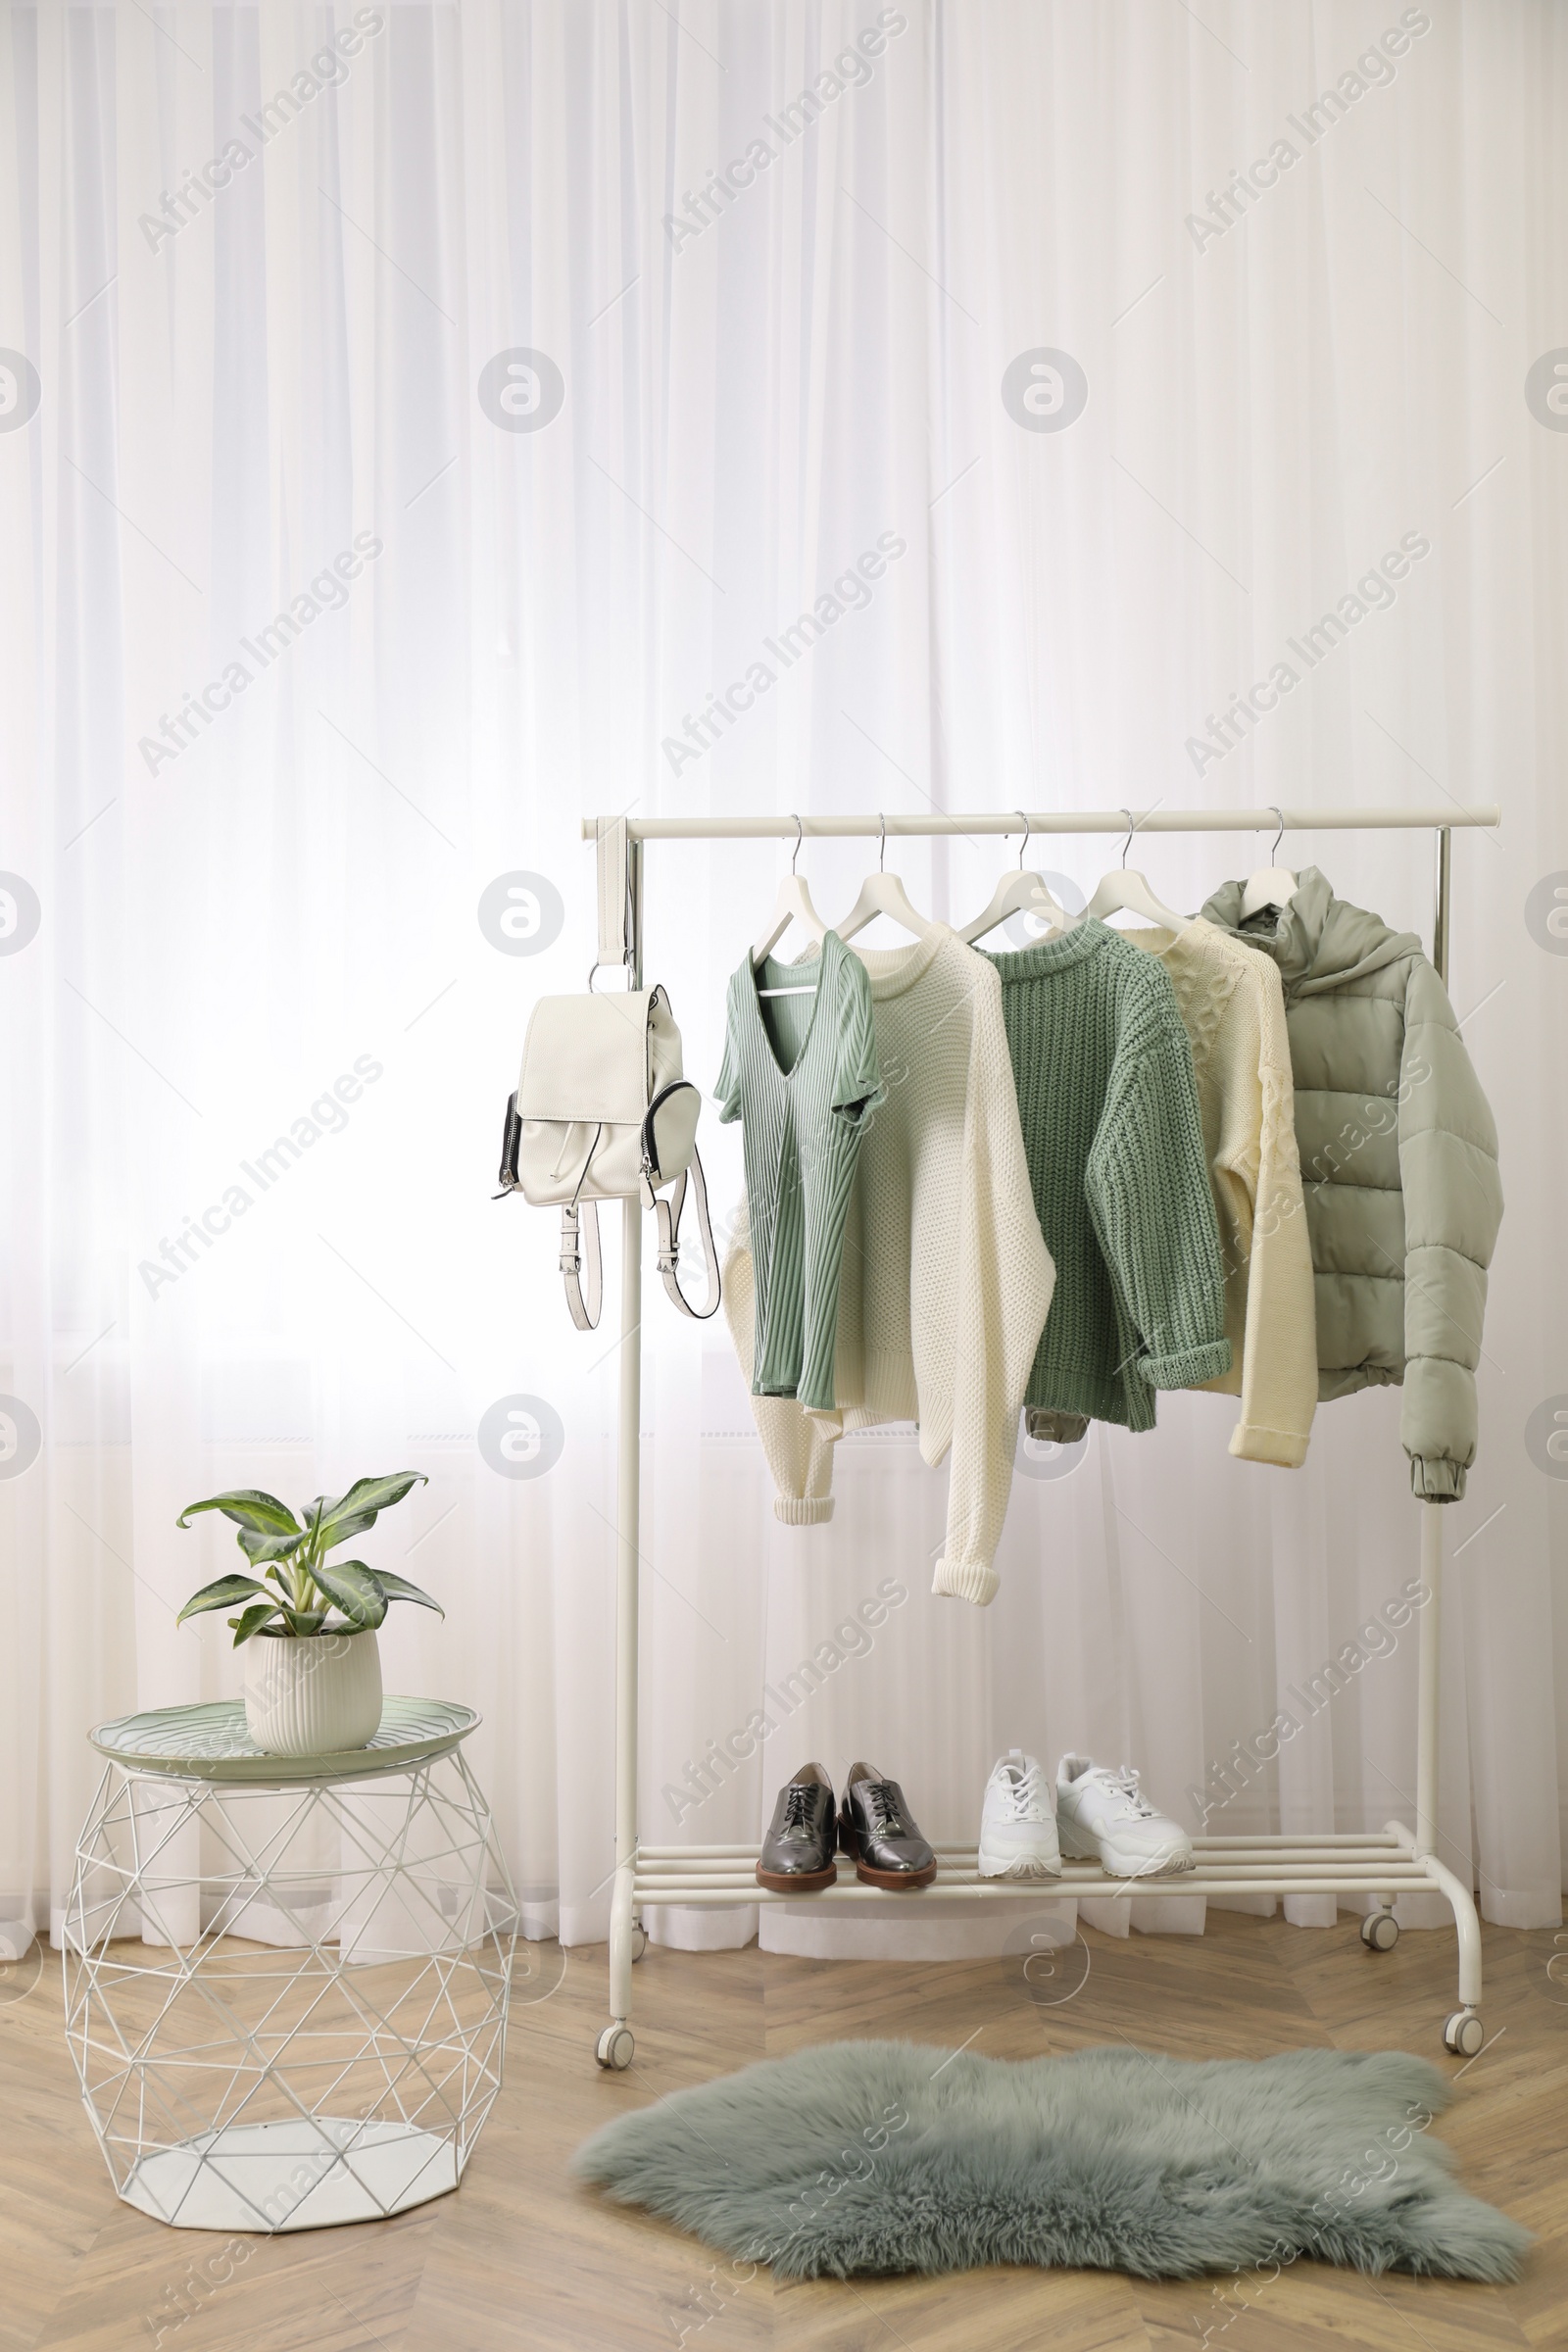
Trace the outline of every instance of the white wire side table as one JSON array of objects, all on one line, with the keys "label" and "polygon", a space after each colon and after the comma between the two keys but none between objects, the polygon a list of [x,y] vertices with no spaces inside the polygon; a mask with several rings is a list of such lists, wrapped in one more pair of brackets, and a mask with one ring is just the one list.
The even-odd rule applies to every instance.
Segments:
[{"label": "white wire side table", "polygon": [[365,1749],[300,1759],[263,1754],[250,1740],[239,1701],[142,1712],[102,1726],[90,1736],[106,1764],[78,1842],[65,1928],[66,2030],[88,2116],[121,2199],[172,2226],[267,2233],[381,2219],[456,2188],[501,2082],[517,1905],[487,1804],[461,1749],[478,1715],[457,1704],[388,1695],[377,1734]]}]

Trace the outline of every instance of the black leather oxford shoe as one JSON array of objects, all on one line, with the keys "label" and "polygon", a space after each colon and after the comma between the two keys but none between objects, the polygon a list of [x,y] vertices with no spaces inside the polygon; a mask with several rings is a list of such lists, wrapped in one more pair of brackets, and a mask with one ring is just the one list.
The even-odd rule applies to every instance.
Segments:
[{"label": "black leather oxford shoe", "polygon": [[810,1763],[803,1767],[780,1791],[768,1833],[761,1846],[755,1877],[761,1886],[780,1893],[818,1891],[836,1883],[835,1846],[835,1796],[831,1782],[820,1764]]},{"label": "black leather oxford shoe", "polygon": [[853,1765],[839,1815],[838,1839],[841,1849],[856,1860],[858,1879],[874,1886],[895,1891],[918,1888],[931,1883],[937,1872],[936,1856],[909,1813],[898,1783],[883,1778],[872,1765],[860,1761]]}]

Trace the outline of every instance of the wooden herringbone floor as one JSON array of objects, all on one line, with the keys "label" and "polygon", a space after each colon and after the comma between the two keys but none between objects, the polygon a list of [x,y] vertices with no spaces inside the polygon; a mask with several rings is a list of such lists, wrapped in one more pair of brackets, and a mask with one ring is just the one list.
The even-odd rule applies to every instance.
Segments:
[{"label": "wooden herringbone floor", "polygon": [[[204,2292],[195,2268],[221,2241],[151,2223],[116,2202],[77,2103],[62,2037],[58,1960],[0,2005],[0,2352],[628,2352],[684,2345],[706,2352],[1008,2352],[1049,2344],[1057,2352],[1216,2343],[1224,2332],[1237,2352],[1322,2343],[1438,2352],[1495,2346],[1568,2347],[1568,1986],[1547,1974],[1552,1935],[1486,1931],[1488,2047],[1466,2068],[1442,2056],[1437,2028],[1452,2000],[1452,1935],[1406,1933],[1391,1955],[1366,1954],[1348,1918],[1328,1934],[1212,1911],[1205,1936],[1113,1939],[1086,1932],[1093,1966],[1072,1999],[1032,1998],[1017,1960],[928,1966],[811,1963],[749,1951],[705,1956],[653,1949],[636,1970],[638,2058],[629,2076],[602,2076],[590,2055],[606,1994],[604,1950],[536,1947],[535,1998],[514,2009],[504,2090],[459,2192],[388,2225],[239,2241],[228,2280]],[[1523,2282],[1507,2290],[1391,2278],[1373,2281],[1305,2262],[1222,2297],[1211,2282],[1152,2286],[1112,2275],[991,2270],[955,2278],[773,2287],[765,2272],[725,2292],[723,2267],[673,2229],[606,2205],[566,2180],[565,2157],[593,2126],[629,2105],[805,2043],[890,2032],[1014,2058],[1127,2040],[1188,2058],[1265,2054],[1300,2046],[1413,2048],[1461,2076],[1457,2102],[1440,2126],[1473,2190],[1523,2220],[1541,2238]]]}]

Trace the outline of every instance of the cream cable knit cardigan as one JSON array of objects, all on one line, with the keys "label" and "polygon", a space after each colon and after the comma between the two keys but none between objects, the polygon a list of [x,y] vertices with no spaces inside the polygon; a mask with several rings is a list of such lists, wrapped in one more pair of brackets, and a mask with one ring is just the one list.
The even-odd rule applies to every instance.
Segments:
[{"label": "cream cable knit cardigan", "polygon": [[1232,1371],[1200,1385],[1243,1400],[1228,1450],[1240,1458],[1296,1468],[1304,1458],[1318,1392],[1313,1274],[1296,1135],[1293,1080],[1282,986],[1275,962],[1198,916],[1181,930],[1127,931],[1129,944],[1160,957],[1171,979],[1193,1050],[1202,1132],[1219,1224],[1225,1278],[1226,1335],[1232,1343]]},{"label": "cream cable knit cardigan", "polygon": [[[753,1396],[752,1407],[778,1492],[775,1514],[788,1524],[812,1524],[832,1516],[832,1446],[842,1432],[885,1421],[918,1420],[921,1457],[933,1466],[952,1448],[946,1540],[932,1590],[984,1605],[999,1588],[993,1558],[1006,1512],[1021,1404],[1054,1287],[1054,1272],[1034,1212],[996,969],[942,925],[909,951],[866,951],[878,1057],[887,1094],[865,1134],[846,1228],[840,1294],[834,1411],[809,1413],[793,1400]],[[740,1360],[750,1382],[753,1352],[753,1268],[744,1222],[723,1267],[724,1305]]]}]

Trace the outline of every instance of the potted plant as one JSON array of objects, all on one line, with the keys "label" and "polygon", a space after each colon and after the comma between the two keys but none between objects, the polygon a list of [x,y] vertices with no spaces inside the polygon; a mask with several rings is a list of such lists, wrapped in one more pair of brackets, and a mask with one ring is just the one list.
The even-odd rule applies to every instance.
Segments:
[{"label": "potted plant", "polygon": [[393,1600],[408,1600],[443,1613],[439,1603],[410,1581],[358,1560],[328,1560],[327,1553],[371,1526],[380,1511],[400,1501],[424,1474],[399,1473],[360,1479],[340,1497],[318,1496],[304,1506],[302,1519],[272,1495],[259,1491],[236,1491],[190,1504],[175,1523],[185,1529],[196,1514],[217,1510],[238,1525],[237,1541],[252,1565],[265,1567],[265,1582],[246,1574],[228,1574],[194,1593],[177,1620],[241,1603],[230,1620],[235,1647],[246,1646],[244,1695],[249,1736],[265,1753],[305,1756],[364,1747],[379,1726],[382,1690],[376,1630]]}]

